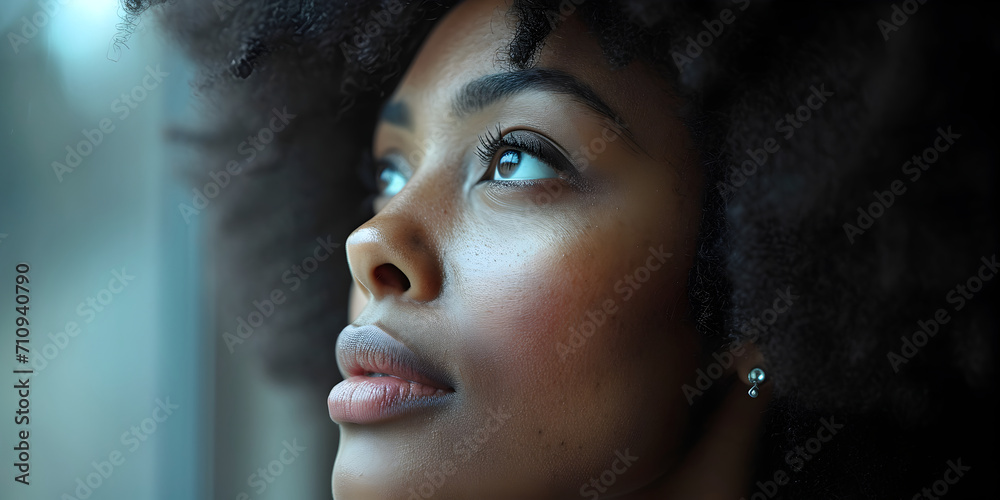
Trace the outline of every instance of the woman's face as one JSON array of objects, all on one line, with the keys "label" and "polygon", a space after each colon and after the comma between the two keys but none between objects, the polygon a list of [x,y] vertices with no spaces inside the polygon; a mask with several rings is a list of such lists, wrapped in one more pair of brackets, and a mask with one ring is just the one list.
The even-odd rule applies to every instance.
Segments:
[{"label": "woman's face", "polygon": [[[384,189],[374,217],[351,234],[346,247],[355,282],[352,325],[376,325],[384,331],[347,329],[338,342],[338,363],[347,380],[331,392],[331,415],[341,426],[341,441],[332,480],[335,498],[593,498],[633,491],[673,464],[689,408],[680,388],[697,370],[698,342],[688,315],[686,282],[695,249],[703,184],[691,138],[675,114],[677,104],[664,83],[637,62],[618,70],[610,68],[597,42],[572,15],[548,37],[532,69],[514,72],[503,64],[514,24],[501,0],[472,0],[459,5],[440,21],[385,107],[374,134],[374,157],[379,160]],[[381,340],[391,350],[412,352],[408,369],[392,368],[384,355],[365,350]]]}]

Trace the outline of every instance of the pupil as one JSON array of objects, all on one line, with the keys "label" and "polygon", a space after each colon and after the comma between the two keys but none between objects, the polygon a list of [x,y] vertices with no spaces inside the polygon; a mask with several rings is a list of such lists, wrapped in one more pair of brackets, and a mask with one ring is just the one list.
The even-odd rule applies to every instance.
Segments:
[{"label": "pupil", "polygon": [[509,177],[519,162],[519,152],[515,151],[509,151],[504,153],[499,162],[497,168],[499,174],[503,177]]},{"label": "pupil", "polygon": [[381,171],[379,179],[380,186],[379,187],[384,190],[392,181],[392,173],[389,168],[386,168]]}]

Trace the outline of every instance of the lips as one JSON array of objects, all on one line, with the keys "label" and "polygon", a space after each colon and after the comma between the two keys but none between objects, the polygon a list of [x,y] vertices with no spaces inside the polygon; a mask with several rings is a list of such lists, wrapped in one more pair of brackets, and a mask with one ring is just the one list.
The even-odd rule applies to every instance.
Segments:
[{"label": "lips", "polygon": [[331,418],[338,423],[350,423],[367,424],[387,420],[418,409],[443,403],[455,389],[444,375],[402,343],[373,324],[361,327],[349,326],[343,330],[337,341],[337,361],[345,380],[335,386],[329,395],[328,402]]}]

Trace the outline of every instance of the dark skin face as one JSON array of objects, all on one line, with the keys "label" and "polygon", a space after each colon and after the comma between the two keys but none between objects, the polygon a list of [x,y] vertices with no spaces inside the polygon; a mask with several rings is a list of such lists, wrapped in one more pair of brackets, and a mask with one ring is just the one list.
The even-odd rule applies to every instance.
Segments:
[{"label": "dark skin face", "polygon": [[[674,112],[679,103],[663,81],[640,63],[613,70],[595,40],[573,16],[552,32],[530,71],[515,71],[500,62],[512,33],[504,2],[475,0],[461,4],[439,23],[390,99],[374,134],[373,155],[381,161],[384,190],[376,204],[377,214],[353,233],[347,241],[348,259],[355,280],[351,307],[355,325],[379,324],[420,356],[432,360],[456,383],[452,403],[374,425],[344,424],[332,483],[338,500],[405,498],[448,460],[456,468],[434,492],[433,498],[580,498],[582,487],[614,466],[618,451],[636,458],[629,466],[615,466],[615,482],[600,498],[658,498],[665,493],[740,494],[761,397],[750,404],[744,389],[724,404],[712,429],[693,452],[682,454],[678,446],[688,425],[690,408],[680,388],[694,379],[700,356],[698,336],[688,314],[686,282],[695,251],[704,182],[690,135]],[[491,429],[474,450],[453,445]],[[499,148],[483,148],[481,140],[501,139]],[[753,359],[736,363],[744,378]]]}]

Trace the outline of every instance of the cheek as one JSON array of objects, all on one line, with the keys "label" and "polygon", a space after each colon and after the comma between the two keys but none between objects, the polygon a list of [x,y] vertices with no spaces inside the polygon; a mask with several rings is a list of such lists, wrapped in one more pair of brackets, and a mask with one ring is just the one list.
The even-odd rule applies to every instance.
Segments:
[{"label": "cheek", "polygon": [[[457,344],[471,405],[478,408],[506,405],[526,418],[508,434],[509,444],[520,456],[534,456],[539,463],[563,463],[561,470],[600,472],[614,456],[614,451],[628,447],[648,458],[633,476],[641,478],[673,447],[673,437],[657,429],[679,429],[687,407],[677,406],[681,376],[694,368],[694,345],[684,321],[683,307],[672,316],[664,313],[663,304],[683,304],[685,263],[645,251],[635,256],[636,245],[609,246],[610,234],[552,240],[550,232],[533,235],[523,224],[511,252],[490,252],[491,247],[510,248],[495,242],[472,245],[483,252],[465,258],[463,276],[463,341]],[[588,478],[566,477],[570,483]]]},{"label": "cheek", "polygon": [[502,217],[494,217],[489,228],[465,228],[462,247],[450,253],[455,277],[452,287],[467,325],[478,334],[458,342],[467,346],[468,355],[491,366],[483,353],[504,361],[504,366],[527,365],[518,374],[527,377],[546,375],[548,380],[562,380],[571,376],[592,378],[605,376],[591,364],[618,353],[632,355],[652,348],[665,337],[664,332],[683,323],[686,318],[686,278],[691,262],[688,249],[675,250],[679,243],[674,227],[652,232],[650,225],[578,215],[574,217],[523,219],[516,225]]}]

